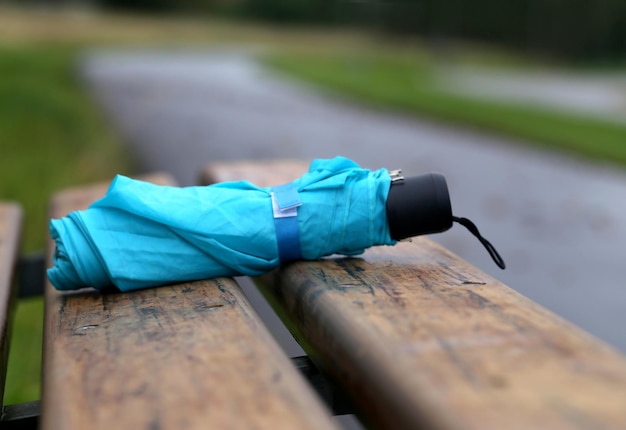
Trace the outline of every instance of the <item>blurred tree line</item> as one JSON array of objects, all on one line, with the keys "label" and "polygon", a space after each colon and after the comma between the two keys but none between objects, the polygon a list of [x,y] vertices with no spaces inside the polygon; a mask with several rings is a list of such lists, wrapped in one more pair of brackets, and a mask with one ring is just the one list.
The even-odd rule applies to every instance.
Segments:
[{"label": "blurred tree line", "polygon": [[407,0],[384,3],[381,24],[385,31],[415,33],[434,41],[450,38],[491,42],[537,54],[548,55],[575,60],[624,59],[626,55],[626,0],[475,0],[471,1],[455,0]]},{"label": "blurred tree line", "polygon": [[572,60],[623,59],[626,55],[626,0],[421,0],[100,0],[105,6],[165,11],[217,12],[241,17],[266,20],[279,23],[301,23],[340,25],[358,25],[393,34],[415,34],[435,43],[447,40],[459,39],[493,43],[537,54],[554,56]]}]

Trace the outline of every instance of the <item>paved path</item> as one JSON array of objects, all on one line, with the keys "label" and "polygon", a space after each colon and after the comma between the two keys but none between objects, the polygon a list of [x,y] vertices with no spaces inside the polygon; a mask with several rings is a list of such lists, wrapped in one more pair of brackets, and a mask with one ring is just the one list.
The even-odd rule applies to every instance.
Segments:
[{"label": "paved path", "polygon": [[444,69],[438,74],[438,83],[448,90],[471,95],[475,97],[500,101],[510,101],[591,116],[622,123],[626,123],[626,72],[591,72],[575,74],[571,72],[549,72],[538,70],[521,72],[501,69],[488,69],[464,67]]},{"label": "paved path", "polygon": [[223,52],[141,52],[126,53],[98,52],[85,57],[83,71],[116,126],[140,156],[147,170],[161,169],[171,171],[183,185],[193,184],[202,165],[211,160],[289,157],[308,159],[346,155],[368,168],[403,168],[408,175],[431,171],[443,172],[448,180],[455,214],[472,218],[503,255],[509,267],[504,273],[497,269],[479,243],[460,226],[433,238],[454,252],[498,278],[515,289],[626,352],[626,173],[609,167],[528,149],[509,140],[429,122],[370,110],[330,98],[264,71],[247,54]]}]

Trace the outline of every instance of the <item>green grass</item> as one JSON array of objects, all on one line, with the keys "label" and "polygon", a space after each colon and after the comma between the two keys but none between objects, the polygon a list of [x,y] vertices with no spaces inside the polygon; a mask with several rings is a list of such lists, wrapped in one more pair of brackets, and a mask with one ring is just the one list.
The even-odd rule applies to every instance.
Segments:
[{"label": "green grass", "polygon": [[277,53],[266,58],[265,63],[277,70],[312,83],[324,89],[381,107],[430,116],[439,120],[461,124],[520,138],[534,145],[568,151],[588,157],[599,158],[626,165],[626,125],[542,108],[491,101],[453,94],[438,85],[436,78],[436,62],[424,55],[312,54]]},{"label": "green grass", "polygon": [[[72,185],[111,178],[115,173],[129,171],[130,161],[77,79],[75,65],[75,50],[69,47],[20,45],[0,47],[0,145],[2,149],[0,159],[0,199],[17,201],[23,206],[25,215],[23,246],[25,252],[44,249],[47,224],[47,202],[53,191]],[[42,317],[42,299],[23,300],[16,311],[5,394],[5,403],[9,404],[38,399],[39,393]]]},{"label": "green grass", "polygon": [[23,206],[27,217],[23,244],[25,252],[44,249],[45,236],[41,233],[47,223],[46,206],[48,198],[56,189],[109,177],[115,172],[128,170],[129,163],[117,141],[77,79],[75,67],[75,52],[69,48],[41,47],[0,48],[0,141],[2,145],[2,156],[0,160],[0,195],[2,199],[15,200]]},{"label": "green grass", "polygon": [[43,297],[19,300],[13,322],[13,331],[7,378],[5,387],[4,404],[15,404],[40,399],[41,364],[43,312],[44,304]]}]

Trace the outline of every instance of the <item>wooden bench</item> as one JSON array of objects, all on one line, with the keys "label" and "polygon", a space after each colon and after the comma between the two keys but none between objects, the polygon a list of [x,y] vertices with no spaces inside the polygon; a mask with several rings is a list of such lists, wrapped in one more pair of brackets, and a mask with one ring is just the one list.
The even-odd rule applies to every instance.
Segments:
[{"label": "wooden bench", "polygon": [[3,399],[9,349],[11,316],[15,302],[16,293],[15,284],[15,273],[19,254],[22,223],[22,211],[20,206],[16,204],[4,202],[0,202],[0,397]]},{"label": "wooden bench", "polygon": [[[290,263],[256,280],[261,290],[312,358],[352,399],[361,418],[372,428],[498,429],[523,428],[621,429],[626,427],[626,359],[616,351],[512,290],[424,237],[397,246],[372,249],[357,258],[328,258],[320,261]],[[233,279],[221,278],[124,293],[99,293],[91,289],[60,293],[47,284],[41,424],[42,429],[136,428],[333,428],[332,416],[288,358],[280,350]],[[209,165],[202,175],[203,181],[247,179],[264,186],[283,184],[306,170],[306,162],[222,163]],[[0,321],[6,334],[13,284],[11,280],[18,252],[21,212],[17,206],[0,204]],[[57,218],[87,205],[104,194],[109,183],[63,191],[52,198],[49,216]],[[167,175],[156,175],[144,179],[163,184],[174,184]],[[5,334],[0,340],[2,352],[7,352]],[[4,359],[0,365],[2,378],[7,365]]]},{"label": "wooden bench", "polygon": [[[304,429],[333,428],[332,416],[271,337],[233,279],[219,278],[127,293],[101,293],[88,289],[72,292],[59,292],[50,285],[46,285],[43,381],[41,429],[207,429]],[[52,199],[50,216],[56,218],[86,207],[105,193],[108,183],[91,187],[84,187],[59,193]],[[162,184],[172,184],[173,180],[164,174],[143,179]],[[53,247],[51,243],[47,256],[52,256]]]},{"label": "wooden bench", "polygon": [[[357,258],[328,258],[320,261],[291,263],[257,280],[262,291],[308,354],[345,389],[356,405],[362,418],[375,428],[482,429],[526,429],[543,428],[574,429],[626,429],[626,359],[618,352],[423,237],[392,247],[373,248]],[[276,185],[293,179],[306,169],[305,164],[287,160],[282,168],[280,163],[216,163],[208,165],[201,176],[205,183],[248,179],[260,186]]]}]

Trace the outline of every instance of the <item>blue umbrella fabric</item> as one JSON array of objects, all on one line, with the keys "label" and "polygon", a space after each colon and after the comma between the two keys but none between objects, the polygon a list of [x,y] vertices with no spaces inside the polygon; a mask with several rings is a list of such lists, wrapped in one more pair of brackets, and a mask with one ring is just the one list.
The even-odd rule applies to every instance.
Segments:
[{"label": "blue umbrella fabric", "polygon": [[358,255],[371,246],[396,244],[390,235],[385,209],[391,178],[387,169],[371,171],[342,156],[333,159],[313,161],[307,174],[282,187],[260,188],[247,181],[221,183],[209,186],[181,187],[159,186],[118,175],[103,198],[92,204],[87,210],[73,212],[61,219],[50,220],[50,233],[56,244],[53,265],[47,272],[50,281],[58,290],[72,290],[87,287],[99,289],[114,286],[123,291],[128,291],[180,282],[224,276],[255,276],[270,271],[282,262],[297,259],[314,260],[332,254]]}]

